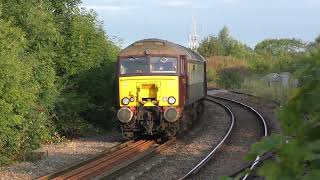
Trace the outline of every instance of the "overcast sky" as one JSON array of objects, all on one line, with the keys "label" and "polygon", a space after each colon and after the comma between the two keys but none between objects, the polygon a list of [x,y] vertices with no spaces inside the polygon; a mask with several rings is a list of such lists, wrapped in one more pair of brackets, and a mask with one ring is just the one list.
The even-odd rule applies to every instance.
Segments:
[{"label": "overcast sky", "polygon": [[316,36],[320,34],[320,0],[83,0],[82,7],[95,10],[98,14],[98,18],[104,22],[104,27],[108,35],[117,37],[124,40],[124,46],[128,45],[137,40],[147,38],[160,38],[172,41],[183,45],[187,45],[188,34],[190,33],[192,24],[192,16],[196,17],[198,32],[201,38],[205,37],[210,34],[216,35],[221,28],[225,25],[229,27],[232,36],[241,41],[246,43],[250,46],[254,46],[258,42],[267,38],[298,38],[307,41],[313,41]]}]

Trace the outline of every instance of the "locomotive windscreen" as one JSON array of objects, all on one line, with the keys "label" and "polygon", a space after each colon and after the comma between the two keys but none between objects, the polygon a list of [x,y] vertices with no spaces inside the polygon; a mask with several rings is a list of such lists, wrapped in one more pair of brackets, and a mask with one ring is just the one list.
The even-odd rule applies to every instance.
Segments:
[{"label": "locomotive windscreen", "polygon": [[122,75],[127,74],[137,74],[156,73],[177,73],[177,59],[172,57],[153,57],[147,58],[149,57],[130,57],[132,58],[125,59],[121,59],[120,62],[120,72]]},{"label": "locomotive windscreen", "polygon": [[140,58],[134,57],[132,57],[128,59],[124,59],[120,61],[120,73],[123,74],[130,74],[143,73],[147,73],[149,71],[148,64],[148,59],[145,57],[138,57]]},{"label": "locomotive windscreen", "polygon": [[158,57],[151,57],[150,60],[150,67],[151,73],[176,73],[177,71],[177,60],[176,58]]}]

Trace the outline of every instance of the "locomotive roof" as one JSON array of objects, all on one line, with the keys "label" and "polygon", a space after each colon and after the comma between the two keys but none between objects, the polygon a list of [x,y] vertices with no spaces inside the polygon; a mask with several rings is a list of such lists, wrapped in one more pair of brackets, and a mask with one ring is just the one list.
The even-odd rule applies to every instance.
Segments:
[{"label": "locomotive roof", "polygon": [[137,56],[143,56],[147,54],[148,53],[154,55],[166,55],[171,56],[184,55],[189,59],[195,60],[198,61],[205,61],[205,59],[200,55],[194,51],[190,49],[175,43],[166,40],[158,39],[144,39],[135,42],[130,45],[121,51],[120,56],[119,54],[120,57]]}]

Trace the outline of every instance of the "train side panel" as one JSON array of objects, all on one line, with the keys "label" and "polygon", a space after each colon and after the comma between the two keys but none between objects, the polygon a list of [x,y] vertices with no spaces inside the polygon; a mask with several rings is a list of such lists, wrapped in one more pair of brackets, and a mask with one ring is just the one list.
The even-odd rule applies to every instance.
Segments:
[{"label": "train side panel", "polygon": [[205,81],[205,73],[204,71],[205,67],[203,62],[189,61],[187,67],[188,65],[187,71],[188,69],[188,76],[187,93],[187,98],[186,105],[191,104],[201,99],[205,96],[205,85],[204,87]]}]

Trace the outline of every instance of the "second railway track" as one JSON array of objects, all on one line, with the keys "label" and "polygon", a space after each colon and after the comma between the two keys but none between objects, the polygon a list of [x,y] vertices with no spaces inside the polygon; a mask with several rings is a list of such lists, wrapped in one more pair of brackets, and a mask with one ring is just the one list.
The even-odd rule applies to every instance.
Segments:
[{"label": "second railway track", "polygon": [[[249,148],[252,144],[256,142],[262,137],[268,135],[268,130],[266,122],[263,116],[257,111],[253,108],[247,105],[237,101],[221,97],[208,95],[206,100],[216,103],[223,107],[230,114],[231,118],[231,124],[229,130],[219,144],[212,148],[212,151],[203,159],[198,163],[188,172],[180,179],[185,179],[189,177],[196,179],[215,179],[219,176],[224,175],[233,175],[247,168],[253,169],[260,161],[260,156],[258,156],[254,162],[250,164],[243,162],[243,155],[248,152]],[[219,147],[225,143],[225,144],[219,154],[220,155],[215,154]],[[208,174],[213,170],[217,171],[213,177],[208,177]],[[201,173],[196,174],[199,169],[206,165],[207,165]],[[241,178],[244,180],[248,178],[250,174],[246,174]],[[244,153],[238,153],[238,154],[232,152],[241,150],[246,152]],[[213,163],[209,163],[209,159],[216,158]],[[222,160],[225,163],[218,163]],[[233,120],[235,116],[236,121]],[[218,156],[222,156],[222,158]]]}]

